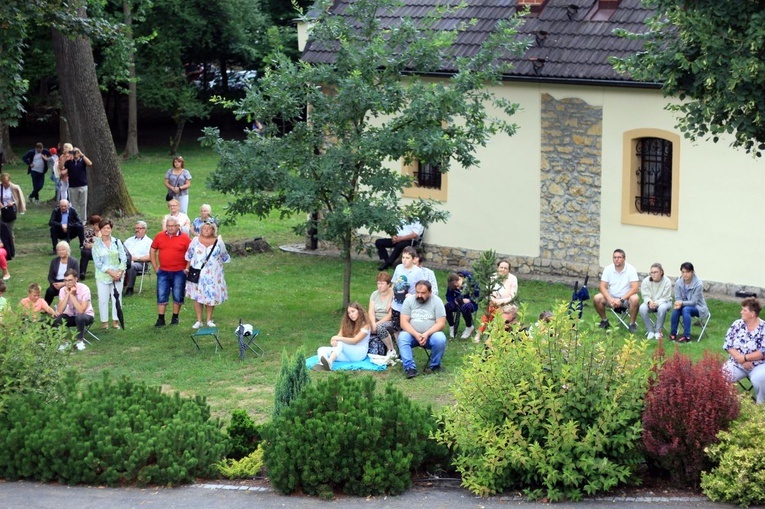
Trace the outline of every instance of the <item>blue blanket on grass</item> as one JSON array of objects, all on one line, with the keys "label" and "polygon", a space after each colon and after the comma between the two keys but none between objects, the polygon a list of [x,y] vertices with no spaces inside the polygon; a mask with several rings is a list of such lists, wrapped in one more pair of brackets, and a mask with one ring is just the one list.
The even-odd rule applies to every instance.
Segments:
[{"label": "blue blanket on grass", "polygon": [[[364,360],[351,362],[343,361],[335,361],[332,366],[333,370],[359,370],[382,371],[387,369],[387,365],[377,365],[371,362],[368,356]],[[306,366],[310,369],[319,362],[318,354],[306,359]]]}]

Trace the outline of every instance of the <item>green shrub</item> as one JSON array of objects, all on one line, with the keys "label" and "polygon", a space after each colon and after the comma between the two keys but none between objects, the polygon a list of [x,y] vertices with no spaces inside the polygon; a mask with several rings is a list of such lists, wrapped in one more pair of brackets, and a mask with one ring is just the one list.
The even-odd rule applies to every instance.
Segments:
[{"label": "green shrub", "polygon": [[229,459],[239,460],[249,455],[256,450],[261,439],[260,431],[245,410],[237,409],[232,412],[231,422],[226,430],[229,437],[230,444]]},{"label": "green shrub", "polygon": [[305,356],[302,350],[298,350],[294,356],[290,358],[287,354],[285,349],[282,356],[281,370],[274,389],[275,394],[274,417],[278,417],[281,413],[300,393],[310,382],[308,371],[306,367]]},{"label": "green shrub", "polygon": [[463,486],[483,497],[509,489],[520,489],[530,498],[557,501],[565,498],[577,500],[585,494],[607,491],[619,483],[632,481],[635,467],[643,460],[640,453],[641,413],[652,361],[645,354],[645,342],[627,341],[620,346],[610,333],[594,330],[593,325],[573,321],[565,312],[566,305],[561,305],[551,323],[539,325],[532,331],[518,330],[506,333],[499,319],[490,324],[492,347],[468,359],[463,372],[452,387],[456,404],[446,409],[442,417],[444,427],[435,438],[451,447],[456,468],[462,474]]},{"label": "green shrub", "polygon": [[262,445],[258,445],[256,449],[248,455],[243,458],[238,460],[232,459],[225,459],[215,464],[218,471],[223,477],[231,479],[241,479],[252,478],[256,476],[262,471],[264,463],[263,460],[263,450]]},{"label": "green shrub", "polygon": [[42,322],[30,321],[6,308],[0,321],[0,410],[2,410],[6,398],[15,394],[36,393],[47,398],[56,396],[54,390],[68,365],[68,352],[59,352],[58,347],[70,339],[70,334],[63,328],[53,328]]},{"label": "green shrub", "polygon": [[740,400],[740,413],[738,418],[732,422],[728,431],[721,431],[718,435],[718,443],[708,446],[706,451],[710,459],[718,465],[709,472],[703,472],[701,476],[701,486],[704,494],[714,501],[732,503],[744,507],[752,505],[761,505],[765,503],[765,466],[759,453],[763,430],[765,426],[765,406],[756,404],[745,394]]},{"label": "green shrub", "polygon": [[214,463],[225,456],[227,443],[219,422],[210,420],[210,409],[203,398],[182,398],[179,394],[167,395],[154,388],[124,379],[114,382],[105,373],[101,381],[89,384],[80,393],[76,377],[70,374],[63,380],[59,399],[47,402],[39,393],[8,398],[5,410],[0,414],[0,477],[12,480],[31,479],[45,482],[53,480],[72,485],[80,483],[117,485],[127,483],[171,485],[191,482],[195,477],[215,474]]},{"label": "green shrub", "polygon": [[334,490],[341,490],[351,495],[400,494],[411,485],[411,473],[421,465],[426,455],[429,434],[435,430],[435,422],[429,410],[415,404],[391,385],[387,385],[382,393],[375,392],[375,380],[368,376],[350,378],[347,374],[340,373],[305,389],[264,431],[264,457],[270,481],[278,491],[288,494],[300,489],[311,495],[330,496]]},{"label": "green shrub", "polygon": [[[736,395],[736,387],[724,378],[721,359],[709,352],[705,352],[703,359],[694,364],[690,358],[677,352],[663,363],[658,374],[647,392],[643,417],[643,442],[648,460],[668,473],[673,483],[678,486],[698,486],[702,470],[711,466],[704,452],[705,447],[716,442],[718,433],[727,428],[730,422],[738,416],[739,404]],[[662,351],[658,349],[657,354],[662,355]]]}]

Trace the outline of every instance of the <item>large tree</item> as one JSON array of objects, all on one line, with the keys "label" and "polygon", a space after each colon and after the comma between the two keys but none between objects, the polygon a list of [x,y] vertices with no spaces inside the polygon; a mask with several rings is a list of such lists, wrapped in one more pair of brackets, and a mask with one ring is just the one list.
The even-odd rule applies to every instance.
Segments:
[{"label": "large tree", "polygon": [[716,142],[723,133],[734,136],[733,145],[760,155],[765,148],[765,2],[748,0],[644,0],[645,5],[656,10],[656,14],[647,21],[648,31],[644,35],[631,34],[646,41],[645,51],[619,63],[616,67],[642,80],[661,82],[665,95],[679,98],[681,102],[667,107],[680,114],[679,127],[691,139],[711,139]]},{"label": "large tree", "polygon": [[[67,37],[54,27],[53,32],[53,44],[64,115],[68,122],[72,137],[71,142],[80,148],[93,162],[93,166],[88,172],[88,183],[91,190],[88,197],[88,211],[99,215],[111,212],[118,212],[124,214],[133,214],[137,212],[124,182],[98,84],[91,43],[88,38],[78,35]],[[78,15],[80,19],[87,19],[83,8],[79,8]]]},{"label": "large tree", "polygon": [[[213,188],[234,196],[229,213],[266,215],[273,210],[309,217],[299,228],[301,232],[318,225],[319,236],[340,246],[345,267],[343,304],[350,300],[351,258],[352,248],[363,249],[362,240],[355,233],[360,229],[393,233],[406,216],[426,223],[446,220],[446,214],[433,201],[419,200],[401,208],[399,198],[404,188],[412,184],[411,178],[389,168],[391,164],[416,160],[436,165],[445,173],[455,163],[467,168],[477,165],[476,149],[498,133],[513,134],[515,127],[504,119],[489,117],[486,107],[495,107],[509,118],[517,106],[496,98],[485,87],[497,82],[505,65],[499,58],[517,45],[514,19],[502,22],[472,58],[457,59],[458,72],[449,78],[425,79],[421,73],[435,72],[456,61],[450,51],[460,30],[433,30],[439,17],[449,16],[451,9],[433,9],[428,18],[416,21],[397,17],[395,0],[359,0],[342,2],[345,12],[338,16],[329,1],[318,1],[313,12],[317,13],[309,44],[332,49],[332,63],[296,63],[283,54],[275,54],[267,71],[243,101],[233,104],[239,116],[264,122],[265,137],[253,133],[244,141],[223,141],[215,129],[207,129],[207,142],[215,146],[221,157],[218,169],[210,180]],[[292,130],[278,137],[277,118],[292,125]]]}]

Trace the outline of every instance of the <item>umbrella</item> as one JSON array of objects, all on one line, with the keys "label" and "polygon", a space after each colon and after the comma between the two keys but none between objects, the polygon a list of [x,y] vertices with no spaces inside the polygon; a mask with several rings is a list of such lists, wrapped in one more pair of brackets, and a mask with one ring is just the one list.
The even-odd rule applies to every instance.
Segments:
[{"label": "umbrella", "polygon": [[589,276],[587,275],[581,288],[579,288],[579,281],[575,282],[574,289],[569,307],[569,313],[578,312],[578,318],[581,319],[583,312],[584,302],[590,298],[589,292],[587,286]]},{"label": "umbrella", "polygon": [[120,299],[120,294],[116,287],[116,284],[113,284],[113,296],[115,300],[115,304],[117,312],[117,316],[121,327],[124,331],[125,328],[124,317]]}]

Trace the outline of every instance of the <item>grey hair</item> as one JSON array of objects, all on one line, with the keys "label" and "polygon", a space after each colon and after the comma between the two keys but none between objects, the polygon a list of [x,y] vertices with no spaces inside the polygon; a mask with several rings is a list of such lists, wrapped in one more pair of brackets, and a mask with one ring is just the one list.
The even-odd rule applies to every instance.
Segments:
[{"label": "grey hair", "polygon": [[71,247],[69,243],[65,241],[61,240],[63,241],[58,242],[56,246],[56,250],[58,250],[59,247],[65,247],[68,255],[71,255]]},{"label": "grey hair", "polygon": [[139,220],[134,224],[138,225],[143,228],[147,228],[147,224],[145,221]]}]

